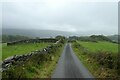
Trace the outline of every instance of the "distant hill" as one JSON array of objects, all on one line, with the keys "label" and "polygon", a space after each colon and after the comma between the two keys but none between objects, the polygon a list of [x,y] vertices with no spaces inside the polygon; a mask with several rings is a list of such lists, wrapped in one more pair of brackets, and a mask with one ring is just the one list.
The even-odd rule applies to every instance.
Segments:
[{"label": "distant hill", "polygon": [[[7,29],[3,28],[2,30],[2,34],[5,35],[17,35],[26,36],[32,38],[40,37],[40,38],[55,37],[58,35],[69,37],[70,36],[75,36],[77,37],[75,38],[79,38],[77,36],[80,36],[82,37],[80,37],[82,39],[86,39],[87,41],[88,37],[84,36],[83,37],[81,35],[79,34],[78,34],[71,32],[60,31],[54,30],[44,30],[30,29]],[[113,41],[118,42],[118,35],[109,35],[111,36],[105,36],[104,38],[104,39],[105,39],[109,38],[110,39]],[[100,41],[100,37],[95,36],[97,37],[95,37],[96,41],[98,38]],[[120,34],[119,37],[120,39]],[[101,38],[103,39],[103,37]],[[106,38],[105,37],[108,37]]]},{"label": "distant hill", "polygon": [[89,37],[93,40],[100,41],[108,41],[112,42],[113,41],[106,36],[102,35],[92,35]]},{"label": "distant hill", "polygon": [[106,36],[113,41],[118,42],[118,37],[120,41],[120,35],[109,35],[111,36]]},{"label": "distant hill", "polygon": [[31,37],[36,38],[34,37],[39,37],[43,38],[48,37],[54,37],[58,35],[63,35],[69,37],[67,36],[75,35],[75,33],[67,32],[62,31],[50,30],[40,30],[32,29],[34,30],[30,29],[2,29],[2,34],[5,35],[18,35]]},{"label": "distant hill", "polygon": [[[77,37],[79,36],[73,36],[69,37],[70,40],[74,40],[75,39],[85,41],[107,41],[114,42],[118,42],[118,35],[112,35],[108,36],[100,35],[92,35],[90,36],[83,36]],[[119,40],[120,40],[120,39],[119,38]]]}]

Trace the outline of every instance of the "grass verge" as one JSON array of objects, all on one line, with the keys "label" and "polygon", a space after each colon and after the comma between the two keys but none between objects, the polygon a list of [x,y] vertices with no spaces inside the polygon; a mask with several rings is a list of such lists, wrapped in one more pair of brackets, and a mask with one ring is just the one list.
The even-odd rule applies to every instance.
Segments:
[{"label": "grass verge", "polygon": [[50,58],[53,60],[45,62],[43,66],[42,66],[40,70],[38,68],[38,73],[40,74],[36,75],[35,74],[35,78],[51,78],[52,72],[53,72],[58,61],[63,49],[63,45],[60,49],[57,49],[59,50],[55,52],[56,54]]},{"label": "grass verge", "polygon": [[[111,52],[112,53],[101,51],[96,50],[95,52],[89,51],[88,46],[86,49],[85,45],[82,44],[84,43],[81,44],[77,42],[76,42],[72,44],[73,49],[76,54],[78,57],[82,62],[88,69],[93,75],[94,77],[99,78],[116,78],[120,77],[117,70],[118,70],[117,67],[118,67],[117,62],[117,55],[109,55],[111,54],[115,54]],[[92,47],[91,49],[95,47],[98,47],[96,46],[90,46]],[[87,41],[86,44],[87,46]],[[93,45],[92,43],[91,45]]]}]

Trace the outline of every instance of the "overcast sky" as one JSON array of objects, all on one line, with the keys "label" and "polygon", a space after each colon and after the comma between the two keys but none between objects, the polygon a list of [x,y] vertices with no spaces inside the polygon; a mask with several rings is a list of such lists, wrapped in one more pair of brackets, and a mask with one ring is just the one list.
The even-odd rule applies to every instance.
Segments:
[{"label": "overcast sky", "polygon": [[32,1],[34,2],[27,2],[29,1],[23,2],[6,2],[2,3],[2,20],[3,28],[7,28],[30,29],[36,29],[53,30],[66,31],[78,33],[98,34],[117,34],[118,32],[118,4],[117,2],[113,2],[114,0],[108,0],[112,2],[108,2],[107,0],[106,1],[106,2],[99,1],[94,2],[90,2],[86,1],[82,2],[75,0],[40,0],[36,2]]}]

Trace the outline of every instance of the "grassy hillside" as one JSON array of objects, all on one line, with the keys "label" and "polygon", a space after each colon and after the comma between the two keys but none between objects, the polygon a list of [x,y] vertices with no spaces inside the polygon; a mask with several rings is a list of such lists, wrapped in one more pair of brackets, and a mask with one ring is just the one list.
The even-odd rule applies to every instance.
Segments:
[{"label": "grassy hillside", "polygon": [[8,46],[4,43],[2,46],[2,58],[3,60],[8,57],[15,55],[19,55],[28,53],[32,51],[33,51],[44,48],[49,44],[52,44],[50,43],[38,43],[32,44],[34,43],[29,43],[25,44],[27,43],[18,44],[10,46]]}]

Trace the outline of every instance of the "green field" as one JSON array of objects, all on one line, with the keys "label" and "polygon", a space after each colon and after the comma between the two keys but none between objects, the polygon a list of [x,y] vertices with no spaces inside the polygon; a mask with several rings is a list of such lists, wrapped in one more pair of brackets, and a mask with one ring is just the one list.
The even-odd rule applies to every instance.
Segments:
[{"label": "green field", "polygon": [[86,47],[89,51],[93,52],[100,51],[106,51],[116,53],[118,53],[118,44],[107,42],[96,42],[98,43],[94,42],[88,42],[80,41],[76,41],[79,43],[84,47]]},{"label": "green field", "polygon": [[[24,44],[26,43],[19,44],[8,46],[4,43],[3,45],[2,43],[2,60],[3,60],[8,57],[15,55],[19,55],[28,53],[32,51],[39,50],[46,47],[48,45],[52,43],[38,43],[32,44],[34,43],[30,43]],[[1,54],[1,53],[0,52],[0,54]]]}]

